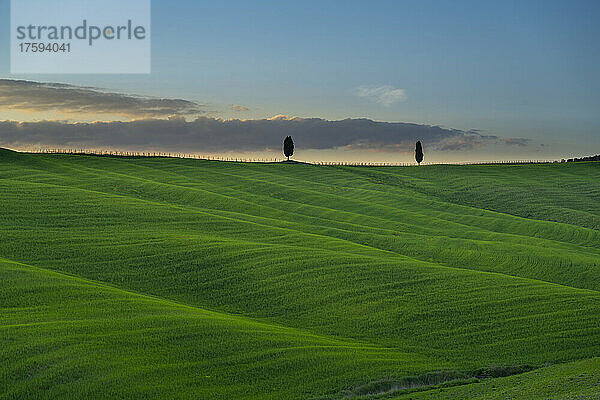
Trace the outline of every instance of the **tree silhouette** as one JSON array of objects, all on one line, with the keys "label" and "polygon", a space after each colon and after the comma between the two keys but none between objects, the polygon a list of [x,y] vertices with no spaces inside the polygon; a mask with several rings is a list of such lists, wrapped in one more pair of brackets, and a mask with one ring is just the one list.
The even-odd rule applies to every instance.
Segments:
[{"label": "tree silhouette", "polygon": [[417,140],[416,145],[415,154],[415,158],[418,164],[420,165],[424,158],[424,156],[421,142]]},{"label": "tree silhouette", "polygon": [[294,151],[294,144],[291,136],[287,136],[284,141],[283,146],[283,151],[285,156],[286,156],[289,162],[289,158],[293,155]]}]

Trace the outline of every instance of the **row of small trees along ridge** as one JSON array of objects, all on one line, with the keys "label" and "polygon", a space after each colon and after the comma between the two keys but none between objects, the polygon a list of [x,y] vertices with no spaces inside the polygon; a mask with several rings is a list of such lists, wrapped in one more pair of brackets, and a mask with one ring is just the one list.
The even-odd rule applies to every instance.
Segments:
[{"label": "row of small trees along ridge", "polygon": [[[284,140],[283,145],[283,150],[284,154],[287,158],[287,161],[289,161],[294,152],[294,144],[293,140],[291,136],[287,136]],[[416,162],[420,165],[424,158],[424,155],[421,141],[416,141],[415,156]]]}]

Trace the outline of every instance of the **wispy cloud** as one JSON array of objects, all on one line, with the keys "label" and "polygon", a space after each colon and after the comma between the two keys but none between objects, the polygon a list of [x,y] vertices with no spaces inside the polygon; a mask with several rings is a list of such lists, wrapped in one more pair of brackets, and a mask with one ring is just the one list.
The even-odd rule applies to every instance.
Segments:
[{"label": "wispy cloud", "polygon": [[397,103],[406,101],[408,97],[406,91],[389,85],[382,85],[378,86],[361,86],[355,89],[354,92],[357,96],[365,98],[371,101],[384,106],[389,107]]},{"label": "wispy cloud", "polygon": [[524,147],[528,145],[532,141],[531,139],[521,138],[503,138],[499,140],[502,144],[514,146]]},{"label": "wispy cloud", "polygon": [[249,108],[241,105],[233,104],[230,108],[232,111],[243,112],[249,111]]},{"label": "wispy cloud", "polygon": [[181,99],[169,99],[130,95],[105,91],[97,88],[75,86],[66,84],[46,83],[27,81],[0,79],[0,109],[28,112],[51,112],[63,115],[76,115],[80,114],[121,116],[129,119],[148,118],[164,118],[172,115],[189,116],[193,117],[204,114],[204,109],[202,105],[195,102]]}]

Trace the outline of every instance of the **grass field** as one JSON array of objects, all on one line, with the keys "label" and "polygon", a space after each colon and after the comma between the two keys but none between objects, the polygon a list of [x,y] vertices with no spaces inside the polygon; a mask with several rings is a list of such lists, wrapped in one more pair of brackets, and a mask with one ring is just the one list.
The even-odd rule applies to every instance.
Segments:
[{"label": "grass field", "polygon": [[14,153],[0,149],[0,398],[107,398],[338,399],[343,398],[452,399],[563,399],[600,398],[600,299],[600,163],[580,163],[509,166],[332,167],[297,164],[248,164],[183,159],[103,157]]}]

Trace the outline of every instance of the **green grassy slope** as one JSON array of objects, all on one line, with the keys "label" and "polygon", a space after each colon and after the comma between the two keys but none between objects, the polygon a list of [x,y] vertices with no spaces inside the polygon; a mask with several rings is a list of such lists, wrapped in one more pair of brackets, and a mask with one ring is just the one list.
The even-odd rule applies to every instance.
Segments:
[{"label": "green grassy slope", "polygon": [[[470,371],[495,365],[540,365],[597,357],[600,341],[600,230],[593,229],[599,217],[597,203],[581,200],[599,192],[600,165],[591,163],[574,165],[398,168],[319,167],[297,164],[237,164],[194,160],[136,159],[18,154],[2,151],[0,155],[0,227],[0,257],[112,285],[120,296],[133,296],[130,291],[156,296],[168,315],[181,304],[220,312],[252,318],[234,322],[280,327],[298,336],[273,339],[282,347],[304,341],[341,343],[335,353],[314,351],[319,345],[307,344],[301,356],[279,348],[261,336],[249,338],[230,333],[223,340],[223,354],[264,346],[273,354],[268,374],[247,377],[235,357],[225,367],[218,357],[203,359],[203,366],[226,372],[232,386],[255,383],[236,393],[236,397],[258,395],[254,385],[276,398],[302,398],[337,393],[362,383],[444,370]],[[167,380],[182,393],[203,387],[194,373],[177,371],[177,362],[164,361],[159,336],[150,352],[138,349],[139,355],[171,363],[172,373]],[[527,216],[527,206],[514,207],[505,199],[502,183],[520,193],[529,190],[532,184],[545,185],[543,208]],[[178,348],[178,324],[166,329],[165,340],[182,351],[203,348],[202,322],[187,314],[196,328]],[[124,322],[112,332],[129,331],[126,318],[117,307],[105,312]],[[152,308],[145,323],[162,325],[167,317]],[[27,323],[28,313],[20,313],[12,324]],[[110,386],[117,394],[125,381],[111,381]],[[85,370],[81,379],[102,379]],[[554,185],[557,175],[570,185]],[[166,387],[154,393],[169,396]],[[32,332],[30,341],[44,335]],[[355,351],[349,343],[368,350]],[[485,168],[497,168],[488,176]],[[526,167],[534,177],[527,179]]]},{"label": "green grassy slope", "polygon": [[[175,393],[177,398],[277,398],[320,393],[324,388],[342,385],[377,374],[387,374],[402,370],[409,373],[427,365],[431,360],[385,348],[320,336],[298,330],[256,322],[242,317],[213,312],[125,291],[100,284],[16,263],[0,261],[2,313],[0,319],[3,346],[0,351],[0,398],[81,398],[113,396],[123,398],[171,397]],[[303,374],[280,374],[298,369]]]},{"label": "green grassy slope", "polygon": [[412,170],[410,174],[389,173],[387,169],[353,170],[392,185],[397,184],[408,186],[420,192],[435,195],[450,201],[471,206],[504,212],[529,218],[567,223],[596,229],[600,229],[600,190],[597,183],[600,178],[600,168],[597,162],[581,162],[579,163],[525,165],[485,165],[464,167],[444,165]]},{"label": "green grassy slope", "polygon": [[463,399],[486,400],[545,400],[549,399],[556,400],[591,400],[600,398],[600,358],[562,364],[549,367],[519,375],[489,380],[472,384],[434,389],[420,392],[413,392],[393,397],[394,400],[446,400]]}]

